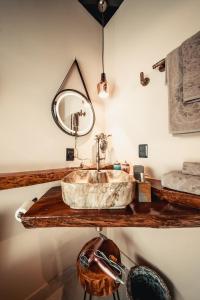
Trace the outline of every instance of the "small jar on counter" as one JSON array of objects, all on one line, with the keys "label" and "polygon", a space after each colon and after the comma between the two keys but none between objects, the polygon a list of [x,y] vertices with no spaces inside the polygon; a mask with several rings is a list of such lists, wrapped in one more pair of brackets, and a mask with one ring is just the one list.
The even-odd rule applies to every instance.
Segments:
[{"label": "small jar on counter", "polygon": [[116,170],[121,170],[121,164],[117,161],[116,161],[113,166],[113,169]]},{"label": "small jar on counter", "polygon": [[125,162],[121,164],[121,170],[124,171],[129,174],[130,172],[130,166],[128,162],[126,160]]}]

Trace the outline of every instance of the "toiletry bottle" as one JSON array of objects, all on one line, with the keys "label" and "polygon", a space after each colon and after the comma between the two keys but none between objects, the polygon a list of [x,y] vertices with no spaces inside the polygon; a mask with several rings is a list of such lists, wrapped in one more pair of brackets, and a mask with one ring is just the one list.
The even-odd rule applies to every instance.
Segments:
[{"label": "toiletry bottle", "polygon": [[116,170],[121,170],[121,164],[117,161],[116,161],[113,166],[113,169]]},{"label": "toiletry bottle", "polygon": [[130,170],[130,166],[126,160],[122,165],[121,163],[121,170],[129,174]]}]

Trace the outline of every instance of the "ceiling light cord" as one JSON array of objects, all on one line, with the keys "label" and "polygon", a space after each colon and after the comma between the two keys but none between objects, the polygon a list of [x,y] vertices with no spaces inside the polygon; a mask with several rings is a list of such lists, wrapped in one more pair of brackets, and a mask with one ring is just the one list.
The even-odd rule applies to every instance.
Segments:
[{"label": "ceiling light cord", "polygon": [[[105,25],[104,20],[105,22],[104,17],[104,12],[105,12],[107,8],[107,2],[104,0],[99,0],[99,7],[98,5],[99,10],[101,13],[101,18],[102,34],[102,42],[101,40],[102,48],[102,52],[101,54],[102,58],[101,56],[102,60],[102,68],[103,74],[105,73],[104,56],[104,23]],[[105,4],[106,6],[104,6]]]},{"label": "ceiling light cord", "polygon": [[104,15],[102,11],[102,67],[103,73],[105,73],[104,70]]},{"label": "ceiling light cord", "polygon": [[102,35],[101,44],[102,47],[101,52],[101,56],[102,70],[100,82],[97,84],[97,88],[98,96],[101,98],[107,98],[109,95],[109,86],[106,79],[105,69],[104,60],[104,53],[105,55],[104,47],[105,43],[104,38],[104,24],[105,26],[104,19],[104,12],[105,12],[107,8],[107,4],[106,0],[99,0],[98,8],[100,13],[101,13],[101,27],[102,25],[101,31]]}]

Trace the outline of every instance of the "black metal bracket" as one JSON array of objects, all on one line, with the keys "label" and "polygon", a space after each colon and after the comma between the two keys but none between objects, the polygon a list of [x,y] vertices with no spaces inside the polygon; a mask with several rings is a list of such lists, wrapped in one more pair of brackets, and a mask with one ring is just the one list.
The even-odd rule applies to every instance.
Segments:
[{"label": "black metal bracket", "polygon": [[77,60],[76,61],[76,57],[75,59],[67,73],[58,90],[56,94],[57,94],[62,90],[63,90],[66,83],[71,73],[75,66],[77,69],[82,83],[88,100],[91,102],[91,100],[85,83],[80,67]]}]

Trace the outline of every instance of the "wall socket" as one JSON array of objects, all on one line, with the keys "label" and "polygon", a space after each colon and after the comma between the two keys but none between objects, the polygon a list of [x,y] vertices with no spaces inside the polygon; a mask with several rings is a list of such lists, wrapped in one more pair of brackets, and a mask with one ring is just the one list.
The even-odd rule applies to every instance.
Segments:
[{"label": "wall socket", "polygon": [[148,158],[148,144],[140,144],[139,147],[139,157],[142,158]]},{"label": "wall socket", "polygon": [[66,148],[66,161],[74,161],[74,148]]}]

